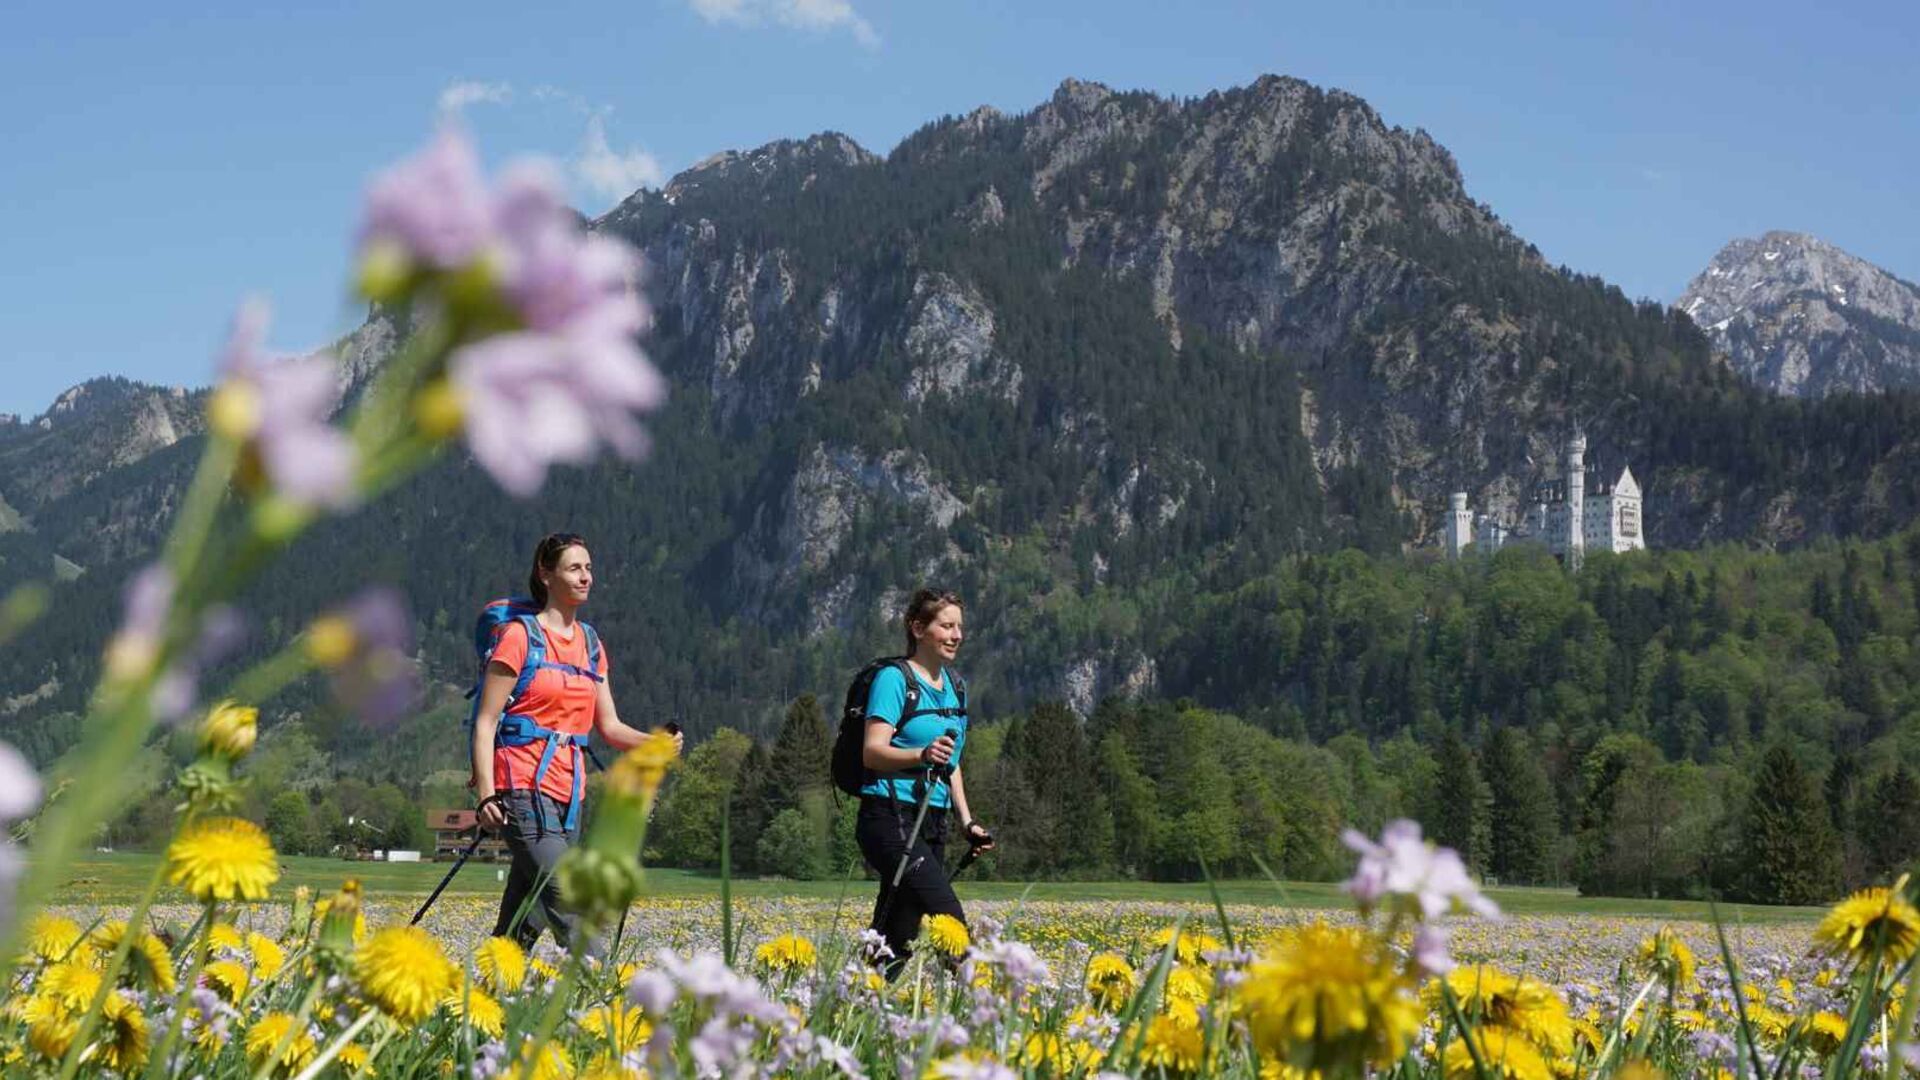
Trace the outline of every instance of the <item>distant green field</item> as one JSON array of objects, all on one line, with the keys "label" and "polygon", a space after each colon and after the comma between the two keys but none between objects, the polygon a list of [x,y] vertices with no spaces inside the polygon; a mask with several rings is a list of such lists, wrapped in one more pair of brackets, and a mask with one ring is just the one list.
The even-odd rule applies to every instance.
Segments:
[{"label": "distant green field", "polygon": [[[286,857],[276,896],[290,895],[293,888],[305,884],[321,895],[353,876],[372,894],[425,896],[450,868],[450,863],[353,862],[321,857]],[[958,887],[964,897],[1013,900],[1024,894],[1039,900],[1103,902],[1208,903],[1212,897],[1205,883],[1041,881],[1032,884],[962,879]],[[1488,892],[1504,910],[1517,914],[1590,915],[1697,920],[1710,919],[1709,905],[1696,901],[1581,897],[1569,888],[1492,888]],[[158,864],[159,855],[131,853],[93,853],[73,864],[66,885],[54,900],[61,905],[123,904],[133,901]],[[1231,880],[1218,884],[1225,903],[1308,908],[1345,908],[1349,903],[1337,884],[1310,882],[1275,883],[1264,880]],[[833,899],[843,891],[863,894],[873,887],[867,882],[736,879],[733,884],[736,895]],[[658,868],[647,870],[647,893],[665,897],[718,896],[718,875]],[[1721,917],[1733,922],[1772,923],[1813,921],[1822,913],[1819,908],[1724,905]],[[448,888],[448,894],[497,894],[505,864],[473,861],[463,868]],[[177,891],[166,890],[161,902],[184,899]]]}]

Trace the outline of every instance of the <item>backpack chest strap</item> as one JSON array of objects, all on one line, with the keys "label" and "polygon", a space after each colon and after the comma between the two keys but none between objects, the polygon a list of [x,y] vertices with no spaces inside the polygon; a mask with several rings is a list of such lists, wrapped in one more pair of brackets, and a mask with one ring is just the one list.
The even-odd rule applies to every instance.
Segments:
[{"label": "backpack chest strap", "polygon": [[537,822],[542,829],[546,826],[544,811],[540,801],[540,788],[559,748],[565,745],[571,755],[572,773],[572,787],[562,828],[569,831],[577,825],[582,798],[585,768],[581,751],[588,746],[591,738],[589,734],[564,732],[545,727],[528,717],[509,713],[502,717],[495,736],[496,746],[520,747],[542,740],[545,744],[533,778],[533,804]]}]

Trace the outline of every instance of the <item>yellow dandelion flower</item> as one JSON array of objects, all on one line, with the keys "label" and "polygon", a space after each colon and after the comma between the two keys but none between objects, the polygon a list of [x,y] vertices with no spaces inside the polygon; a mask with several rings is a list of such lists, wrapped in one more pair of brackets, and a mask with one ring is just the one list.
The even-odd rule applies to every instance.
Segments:
[{"label": "yellow dandelion flower", "polygon": [[261,979],[268,979],[276,975],[285,962],[285,951],[277,942],[257,932],[248,932],[245,941],[246,951],[252,956],[254,973]]},{"label": "yellow dandelion flower", "polygon": [[1671,1012],[1670,1017],[1673,1023],[1682,1030],[1688,1032],[1697,1032],[1706,1028],[1708,1024],[1708,1019],[1704,1012],[1696,1009],[1676,1009]]},{"label": "yellow dandelion flower", "polygon": [[1442,1070],[1445,1080],[1476,1080],[1481,1075],[1472,1055],[1476,1049],[1488,1076],[1494,1080],[1552,1080],[1551,1070],[1532,1042],[1516,1033],[1500,1028],[1487,1028],[1469,1032],[1449,1043],[1442,1056]]},{"label": "yellow dandelion flower", "polygon": [[1879,953],[1888,967],[1897,967],[1913,956],[1920,943],[1920,912],[1905,900],[1903,894],[1907,879],[1904,875],[1893,889],[1871,888],[1856,892],[1830,909],[1814,931],[1816,946],[1829,954],[1846,956],[1857,964]]},{"label": "yellow dandelion flower", "polygon": [[220,960],[208,964],[204,971],[205,980],[222,999],[230,1003],[238,1001],[246,992],[251,980],[246,967],[235,960]]},{"label": "yellow dandelion flower", "polygon": [[527,968],[527,957],[520,945],[511,938],[496,936],[487,939],[476,949],[475,962],[480,981],[485,988],[496,994],[504,994],[518,989],[526,982]]},{"label": "yellow dandelion flower", "polygon": [[1268,952],[1251,966],[1241,989],[1241,1005],[1256,1047],[1266,1056],[1290,1060],[1304,1068],[1335,1072],[1358,1072],[1363,1062],[1383,1067],[1401,1059],[1422,1022],[1411,988],[1385,943],[1361,930],[1316,923],[1281,934]]},{"label": "yellow dandelion flower", "polygon": [[1576,1018],[1571,1022],[1576,1046],[1581,1051],[1596,1055],[1604,1045],[1606,1037],[1595,1022],[1584,1018]]},{"label": "yellow dandelion flower", "polygon": [[755,950],[755,961],[768,971],[777,974],[788,974],[812,967],[816,959],[816,950],[812,943],[804,937],[788,933],[764,943]]},{"label": "yellow dandelion flower", "polygon": [[79,1027],[79,1016],[55,1006],[34,1010],[37,1014],[27,1028],[27,1043],[32,1050],[48,1061],[57,1063],[63,1059],[71,1047]]},{"label": "yellow dandelion flower", "polygon": [[644,1071],[627,1066],[622,1060],[610,1053],[603,1051],[590,1060],[585,1068],[577,1074],[576,1080],[646,1080],[648,1074]]},{"label": "yellow dandelion flower", "polygon": [[[1565,1002],[1553,988],[1540,980],[1513,976],[1487,965],[1457,967],[1444,978],[1444,985],[1450,988],[1463,1013],[1488,1025],[1512,1030],[1531,1040],[1540,1051],[1558,1057],[1572,1054],[1574,1030]],[[1437,1013],[1444,1009],[1442,980],[1433,980],[1422,992],[1428,1008]]]},{"label": "yellow dandelion flower", "polygon": [[108,996],[104,1003],[92,1050],[93,1059],[111,1071],[125,1073],[137,1070],[147,1059],[150,1045],[147,1019],[138,1007],[122,993],[115,991]]},{"label": "yellow dandelion flower", "polygon": [[1090,999],[1101,1008],[1110,1012],[1118,1012],[1130,1000],[1137,987],[1138,979],[1134,968],[1119,953],[1107,952],[1095,956],[1090,960],[1086,977],[1086,989]]},{"label": "yellow dandelion flower", "polygon": [[27,950],[30,955],[49,962],[63,961],[82,942],[83,934],[81,927],[72,919],[40,913],[34,916],[27,930]]},{"label": "yellow dandelion flower", "polygon": [[443,1000],[455,1016],[489,1038],[497,1039],[504,1033],[505,1013],[499,1002],[479,987],[470,985],[454,987]]},{"label": "yellow dandelion flower", "polygon": [[673,737],[663,732],[651,732],[643,736],[639,744],[622,755],[605,773],[605,789],[609,796],[649,801],[653,798],[677,754]]},{"label": "yellow dandelion flower", "polygon": [[942,913],[931,916],[927,921],[927,932],[934,947],[941,953],[951,958],[958,958],[964,955],[971,943],[966,925],[954,916]]},{"label": "yellow dandelion flower", "polygon": [[1643,1058],[1635,1058],[1625,1062],[1613,1075],[1612,1080],[1667,1080],[1667,1075],[1663,1069]]},{"label": "yellow dandelion flower", "polygon": [[244,1042],[246,1056],[256,1070],[271,1061],[276,1073],[291,1074],[305,1068],[317,1054],[316,1040],[305,1025],[297,1025],[294,1015],[283,1012],[273,1012],[260,1017],[248,1030]]},{"label": "yellow dandelion flower", "polygon": [[276,853],[262,828],[242,818],[208,818],[187,825],[167,848],[167,881],[181,887],[197,900],[263,900],[280,873]]},{"label": "yellow dandelion flower", "polygon": [[1789,1014],[1760,1003],[1747,1009],[1748,1020],[1759,1033],[1762,1040],[1771,1043],[1779,1043],[1794,1024],[1794,1018]]},{"label": "yellow dandelion flower", "polygon": [[1168,1004],[1183,1003],[1197,1007],[1206,1005],[1211,995],[1211,978],[1204,973],[1204,969],[1196,969],[1186,965],[1179,965],[1169,972],[1163,992],[1163,998]]},{"label": "yellow dandelion flower", "polygon": [[356,1043],[344,1046],[336,1058],[350,1075],[357,1075],[367,1071],[370,1055],[368,1049]]},{"label": "yellow dandelion flower", "polygon": [[1674,988],[1683,989],[1693,986],[1695,980],[1696,960],[1690,948],[1670,928],[1662,927],[1654,934],[1642,940],[1638,949],[1636,961],[1641,970],[1659,977]]},{"label": "yellow dandelion flower", "polygon": [[558,979],[560,975],[559,970],[544,958],[536,956],[529,959],[528,964],[530,970],[540,977],[541,981],[550,982]]},{"label": "yellow dandelion flower", "polygon": [[49,966],[43,973],[37,985],[39,994],[67,1011],[86,1010],[98,992],[103,974],[91,964],[76,960],[68,960]]},{"label": "yellow dandelion flower", "polygon": [[356,950],[353,961],[354,977],[366,998],[402,1024],[411,1025],[425,1019],[456,985],[459,971],[442,953],[438,944],[425,930],[409,926],[382,929]]},{"label": "yellow dandelion flower", "polygon": [[220,922],[211,926],[207,933],[210,949],[217,950],[243,951],[245,947],[244,937],[238,928],[228,923]]},{"label": "yellow dandelion flower", "polygon": [[1204,1052],[1204,1036],[1197,1026],[1191,1026],[1181,1023],[1171,1016],[1161,1015],[1153,1018],[1147,1025],[1145,1038],[1141,1050],[1141,1061],[1144,1065],[1157,1068],[1168,1074],[1190,1074],[1199,1070]]},{"label": "yellow dandelion flower", "polygon": [[583,1029],[602,1040],[614,1054],[623,1054],[640,1049],[651,1039],[653,1029],[639,1009],[617,999],[612,1003],[600,1006],[588,1012],[581,1022]]},{"label": "yellow dandelion flower", "polygon": [[[140,931],[134,931],[135,935],[122,975],[140,989],[169,994],[175,990],[177,983],[172,958],[163,942],[156,936]],[[95,929],[90,939],[92,946],[103,955],[110,956],[119,948],[122,940],[129,932],[125,921],[111,921],[102,924]]]},{"label": "yellow dandelion flower", "polygon": [[1805,1025],[1802,1036],[1808,1046],[1821,1056],[1830,1056],[1838,1050],[1847,1037],[1848,1025],[1845,1018],[1833,1012],[1823,1010],[1815,1013]]},{"label": "yellow dandelion flower", "polygon": [[1009,1064],[1017,1068],[1040,1069],[1045,1075],[1065,1071],[1059,1068],[1067,1055],[1065,1040],[1053,1032],[1037,1032],[1030,1035],[1010,1060]]},{"label": "yellow dandelion flower", "polygon": [[1175,959],[1184,964],[1202,963],[1202,953],[1221,950],[1222,945],[1218,940],[1206,934],[1187,932],[1180,933],[1176,941],[1174,928],[1167,927],[1148,937],[1146,944],[1150,950],[1156,953],[1163,952],[1170,943],[1174,945]]},{"label": "yellow dandelion flower", "polygon": [[541,1046],[536,1057],[530,1040],[516,1056],[510,1071],[510,1075],[519,1076],[527,1074],[527,1065],[532,1062],[531,1080],[567,1080],[574,1075],[573,1062],[565,1047],[555,1041],[549,1041]]},{"label": "yellow dandelion flower", "polygon": [[1259,1080],[1322,1080],[1321,1072],[1303,1070],[1287,1062],[1278,1060],[1267,1060],[1262,1063],[1258,1074]]}]

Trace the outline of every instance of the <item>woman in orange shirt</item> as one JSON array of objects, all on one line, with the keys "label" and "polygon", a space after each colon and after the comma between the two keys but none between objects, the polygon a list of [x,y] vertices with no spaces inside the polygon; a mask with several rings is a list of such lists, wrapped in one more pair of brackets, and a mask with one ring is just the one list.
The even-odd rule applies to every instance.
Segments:
[{"label": "woman in orange shirt", "polygon": [[[551,930],[563,948],[568,945],[578,917],[562,909],[554,867],[578,836],[585,778],[584,749],[592,732],[622,752],[638,744],[644,733],[620,722],[608,680],[608,657],[591,628],[576,616],[592,590],[593,568],[583,537],[557,532],[542,539],[534,554],[528,589],[541,610],[529,619],[506,622],[491,655],[476,714],[472,747],[473,786],[480,800],[478,814],[482,827],[503,833],[513,860],[493,934],[514,936],[523,947],[531,947],[543,928]],[[509,700],[530,651],[536,651],[537,670],[521,697]],[[540,634],[540,650],[529,650],[534,632]]]}]

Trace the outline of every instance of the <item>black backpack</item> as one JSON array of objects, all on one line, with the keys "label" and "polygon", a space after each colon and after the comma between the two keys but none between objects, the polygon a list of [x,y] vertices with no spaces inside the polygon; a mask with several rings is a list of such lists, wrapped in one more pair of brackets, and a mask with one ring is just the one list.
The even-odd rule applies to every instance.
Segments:
[{"label": "black backpack", "polygon": [[[847,691],[831,758],[831,777],[835,788],[857,798],[872,776],[864,765],[864,745],[867,720],[866,709],[873,681],[881,670],[892,666],[901,672],[905,683],[905,697],[899,727],[919,712],[920,689],[919,681],[908,666],[905,657],[882,657],[871,661],[855,676]],[[957,673],[948,668],[947,676],[952,681],[961,716],[965,714],[966,690]],[[954,710],[938,710],[944,714]]]}]

